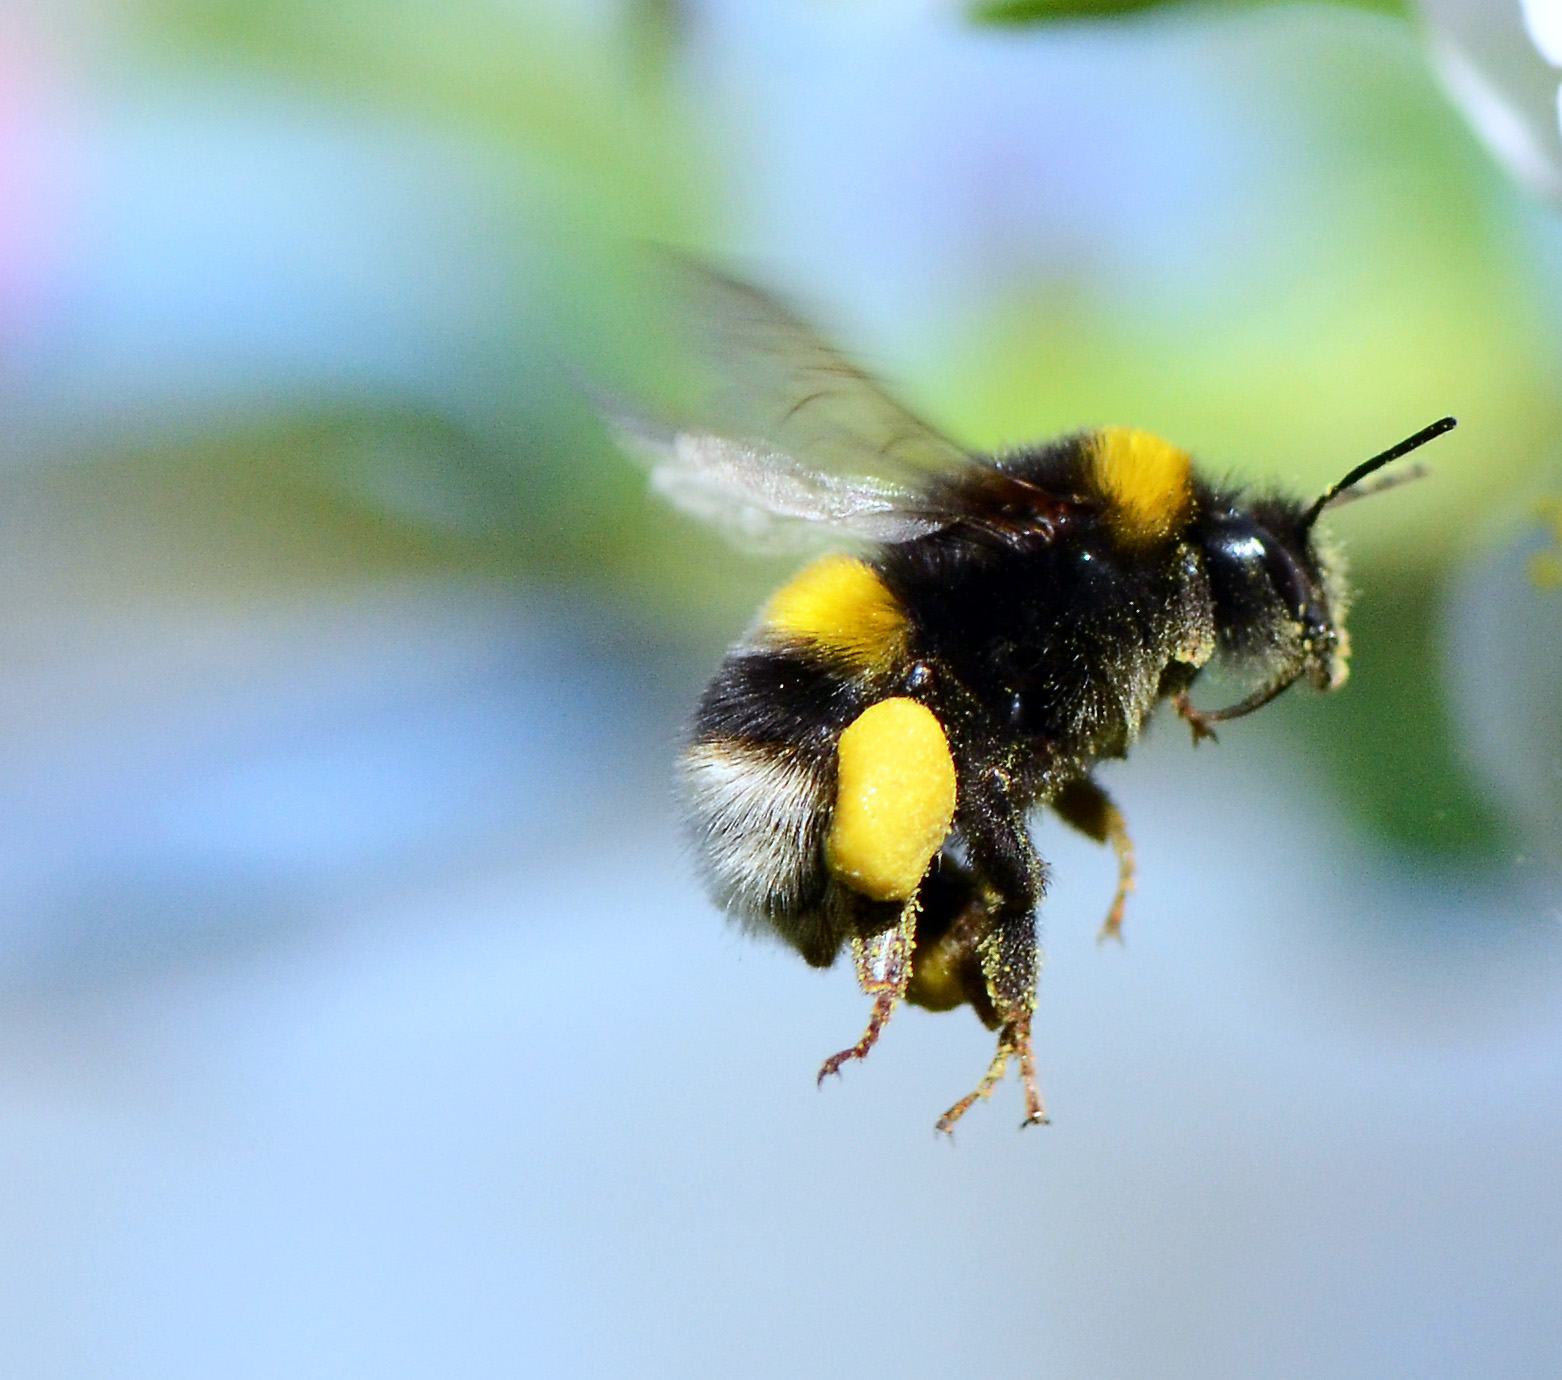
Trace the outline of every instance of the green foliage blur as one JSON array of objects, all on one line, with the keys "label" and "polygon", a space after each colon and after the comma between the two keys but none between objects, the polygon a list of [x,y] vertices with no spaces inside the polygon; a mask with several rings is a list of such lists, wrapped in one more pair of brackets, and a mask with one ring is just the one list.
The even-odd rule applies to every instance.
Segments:
[{"label": "green foliage blur", "polygon": [[[1171,9],[1192,5],[1215,8],[1226,12],[1294,1],[1289,0],[1130,0],[985,0],[972,8],[971,13],[975,22],[996,25],[1027,25],[1077,19],[1092,19],[1141,14],[1147,11]],[[1401,0],[1327,0],[1335,3],[1386,14],[1403,15],[1406,9]]]},{"label": "green foliage blur", "polygon": [[[1382,844],[1445,859],[1493,857],[1508,844],[1503,812],[1467,770],[1445,706],[1443,587],[1501,514],[1556,487],[1556,436],[1562,432],[1562,353],[1535,209],[1501,178],[1435,86],[1411,25],[1363,6],[1161,5],[1150,23],[1111,20],[1110,42],[1202,44],[1210,102],[1244,121],[1245,146],[1283,171],[1231,209],[1232,273],[1137,295],[1089,263],[1006,262],[927,338],[887,345],[901,393],[965,441],[995,446],[1095,423],[1126,422],[1170,436],[1213,468],[1317,492],[1354,463],[1447,412],[1461,425],[1429,455],[1436,477],[1338,515],[1359,590],[1352,683],[1328,702],[1299,696],[1226,734],[1287,733],[1328,778],[1345,811]],[[739,630],[784,565],[745,559],[644,495],[643,477],[615,453],[578,381],[584,375],[647,388],[674,367],[635,279],[644,244],[684,245],[723,262],[740,215],[730,188],[764,141],[743,142],[744,116],[690,83],[688,14],[673,0],[591,8],[586,21],[560,7],[398,0],[153,0],[138,12],[134,41],[155,65],[283,82],[309,101],[342,103],[491,150],[507,206],[517,310],[508,333],[485,344],[491,366],[477,401],[457,415],[406,396],[314,393],[109,456],[188,496],[186,513],[202,521],[249,522],[262,475],[269,528],[320,531],[336,565],[497,576],[612,605],[653,641],[706,661]],[[1138,0],[1010,1],[969,10],[966,22],[993,27],[1067,16],[1075,38],[1093,16],[1149,8]],[[1045,26],[985,29],[985,42],[1030,45],[1054,41]],[[857,25],[872,25],[892,7],[839,0]],[[1129,216],[1155,218],[1158,204],[1128,200]]]}]

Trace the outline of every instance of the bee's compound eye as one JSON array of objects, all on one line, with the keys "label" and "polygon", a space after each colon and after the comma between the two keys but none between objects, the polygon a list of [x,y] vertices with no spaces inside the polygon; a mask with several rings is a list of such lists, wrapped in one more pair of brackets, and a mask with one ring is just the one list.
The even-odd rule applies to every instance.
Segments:
[{"label": "bee's compound eye", "polygon": [[1272,534],[1250,516],[1233,513],[1205,533],[1201,541],[1221,638],[1227,648],[1254,652],[1271,646],[1288,626],[1312,624],[1307,580],[1296,560]]},{"label": "bee's compound eye", "polygon": [[1266,546],[1261,536],[1250,530],[1224,533],[1212,543],[1210,553],[1212,559],[1236,569],[1245,569],[1255,573],[1263,570],[1266,562]]},{"label": "bee's compound eye", "polygon": [[1266,542],[1254,523],[1247,519],[1231,518],[1207,534],[1202,545],[1217,604],[1231,611],[1256,609],[1268,601],[1272,584],[1269,573]]},{"label": "bee's compound eye", "polygon": [[1238,518],[1216,532],[1206,549],[1217,591],[1224,584],[1226,594],[1241,604],[1268,597],[1277,598],[1287,613],[1312,627],[1315,622],[1315,599],[1307,576],[1297,559],[1282,541],[1253,520]]}]

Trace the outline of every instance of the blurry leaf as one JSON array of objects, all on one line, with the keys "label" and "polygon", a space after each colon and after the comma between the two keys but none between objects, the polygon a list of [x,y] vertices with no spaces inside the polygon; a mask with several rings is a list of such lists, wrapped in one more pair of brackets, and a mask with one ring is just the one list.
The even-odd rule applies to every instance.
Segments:
[{"label": "blurry leaf", "polygon": [[708,197],[700,181],[703,165],[682,114],[660,85],[637,79],[644,66],[643,42],[671,43],[678,27],[674,0],[646,0],[636,12],[628,42],[570,26],[545,10],[524,6],[501,10],[469,3],[438,5],[418,0],[346,0],[325,6],[296,0],[152,0],[147,9],[162,40],[291,73],[338,94],[418,119],[433,119],[513,147],[529,198],[569,213],[578,225],[611,225],[619,237],[680,240]]},{"label": "blurry leaf", "polygon": [[1434,68],[1475,133],[1518,183],[1534,194],[1562,204],[1562,133],[1558,121],[1558,67],[1562,58],[1549,27],[1562,11],[1546,0],[1419,0],[1418,7]]},{"label": "blurry leaf", "polygon": [[652,81],[660,82],[668,78],[672,64],[688,35],[691,19],[688,0],[629,0],[625,21],[632,58],[643,76]]},{"label": "blurry leaf", "polygon": [[[1250,10],[1285,3],[1285,0],[986,0],[971,8],[971,17],[976,23],[997,27],[1018,27],[1047,22],[1115,17],[1155,10],[1180,10],[1194,8],[1207,12],[1230,12]],[[1327,0],[1333,3],[1380,13],[1402,16],[1407,14],[1406,0]]]},{"label": "blurry leaf", "polygon": [[1562,499],[1547,497],[1536,505],[1535,514],[1543,523],[1552,544],[1531,554],[1526,564],[1531,583],[1538,589],[1551,590],[1562,587]]},{"label": "blurry leaf", "polygon": [[1511,833],[1459,748],[1453,711],[1445,686],[1445,665],[1460,652],[1448,645],[1439,592],[1421,577],[1376,568],[1357,572],[1358,597],[1348,620],[1353,648],[1350,680],[1336,696],[1291,695],[1277,719],[1301,737],[1307,757],[1333,768],[1328,775],[1340,805],[1379,838],[1402,850],[1490,860],[1512,845]]},{"label": "blurry leaf", "polygon": [[1446,675],[1467,754],[1544,859],[1553,864],[1562,856],[1562,588],[1552,579],[1562,565],[1562,502],[1553,497],[1542,500],[1520,523],[1502,526],[1500,537],[1458,574],[1446,621]]}]

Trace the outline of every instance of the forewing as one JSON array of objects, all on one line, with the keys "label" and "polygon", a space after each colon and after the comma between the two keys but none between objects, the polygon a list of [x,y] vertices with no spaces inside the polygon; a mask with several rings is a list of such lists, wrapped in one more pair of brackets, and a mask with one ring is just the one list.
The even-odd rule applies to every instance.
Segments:
[{"label": "forewing", "polygon": [[935,530],[944,523],[919,512],[919,494],[880,481],[836,476],[808,468],[787,455],[756,442],[736,440],[706,432],[675,430],[621,415],[613,419],[621,445],[649,467],[651,488],[683,511],[711,525],[746,549],[762,552],[809,550],[846,539],[867,542],[901,541]]},{"label": "forewing", "polygon": [[674,308],[697,358],[705,364],[712,383],[701,418],[702,429],[791,457],[798,466],[820,474],[876,482],[891,493],[919,491],[931,478],[946,478],[973,462],[972,455],[891,397],[879,383],[825,342],[804,319],[764,292],[691,261],[677,260],[670,267]]},{"label": "forewing", "polygon": [[825,342],[806,321],[766,293],[690,260],[667,263],[673,313],[706,375],[707,387],[679,426],[664,426],[609,408],[626,448],[649,465],[653,490],[750,549],[793,550],[852,540],[886,542],[907,540],[956,523],[1009,545],[1052,537],[1054,515],[1035,506],[1052,501],[990,460],[966,451],[892,398],[874,379]]}]

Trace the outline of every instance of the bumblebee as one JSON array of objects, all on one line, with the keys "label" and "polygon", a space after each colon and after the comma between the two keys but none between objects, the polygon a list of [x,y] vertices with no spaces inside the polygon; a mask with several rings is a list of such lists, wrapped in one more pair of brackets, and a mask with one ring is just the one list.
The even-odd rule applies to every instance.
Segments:
[{"label": "bumblebee", "polygon": [[[1214,482],[1198,473],[1187,453],[1147,432],[1109,426],[991,456],[967,451],[907,410],[786,307],[740,282],[688,267],[684,278],[699,339],[729,386],[713,394],[700,421],[672,428],[618,417],[624,441],[650,465],[652,489],[752,546],[802,539],[834,546],[778,590],[724,660],[698,706],[677,771],[691,839],[713,899],[748,929],[778,937],[819,968],[848,951],[872,1010],[860,1040],[824,1061],[818,1080],[867,1055],[902,1000],[939,1012],[967,1004],[997,1037],[996,1054],[981,1080],[936,1123],[946,1133],[1018,1063],[1027,1124],[1046,1122],[1030,1038],[1040,960],[1036,916],[1049,879],[1026,819],[1041,807],[1115,852],[1120,876],[1101,936],[1117,938],[1136,869],[1124,817],[1092,775],[1099,762],[1124,757],[1155,708],[1167,701],[1201,740],[1219,723],[1258,710],[1299,680],[1329,692],[1347,679],[1346,590],[1340,559],[1315,526],[1324,509],[1395,482],[1361,480],[1455,425],[1447,417],[1354,469],[1313,503]],[[1214,711],[1194,708],[1189,692],[1211,661],[1227,662],[1257,688],[1242,701]]]}]

